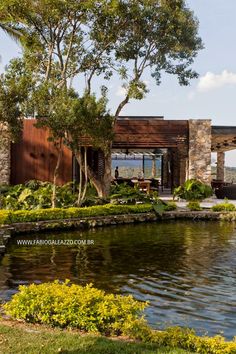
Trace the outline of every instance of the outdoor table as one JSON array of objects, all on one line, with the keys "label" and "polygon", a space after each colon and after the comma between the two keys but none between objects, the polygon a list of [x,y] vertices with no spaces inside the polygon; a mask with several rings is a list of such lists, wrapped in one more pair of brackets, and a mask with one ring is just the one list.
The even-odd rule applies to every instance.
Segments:
[{"label": "outdoor table", "polygon": [[140,180],[132,179],[131,181],[134,185],[138,185],[139,189],[143,190],[141,191],[146,191],[147,195],[148,194],[150,193],[150,189],[151,181],[149,180]]}]

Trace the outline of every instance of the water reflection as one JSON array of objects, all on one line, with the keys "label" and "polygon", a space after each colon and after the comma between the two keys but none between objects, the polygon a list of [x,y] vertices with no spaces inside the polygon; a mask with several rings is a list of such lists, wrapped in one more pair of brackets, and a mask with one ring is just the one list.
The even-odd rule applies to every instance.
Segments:
[{"label": "water reflection", "polygon": [[20,246],[16,244],[19,237],[11,242],[0,266],[0,294],[3,299],[7,299],[16,291],[19,284],[69,278],[74,282],[82,284],[91,282],[97,287],[113,292],[124,293],[132,293],[136,298],[150,301],[150,306],[147,311],[148,320],[154,327],[166,325],[181,325],[193,327],[200,331],[208,331],[209,335],[224,331],[227,337],[235,336],[236,318],[236,261],[235,257],[236,245],[236,232],[234,224],[207,223],[199,222],[193,223],[179,222],[175,223],[147,224],[112,227],[81,232],[51,233],[46,235],[33,234],[20,237],[25,239],[39,238],[44,239],[94,239],[94,245],[71,246]]}]

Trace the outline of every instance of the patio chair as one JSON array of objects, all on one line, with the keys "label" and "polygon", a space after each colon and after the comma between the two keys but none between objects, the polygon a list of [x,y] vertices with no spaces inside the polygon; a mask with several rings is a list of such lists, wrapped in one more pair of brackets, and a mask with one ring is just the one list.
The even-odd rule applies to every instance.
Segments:
[{"label": "patio chair", "polygon": [[215,194],[218,199],[222,199],[226,198],[232,200],[236,200],[236,184],[232,184],[232,185],[225,186],[215,189]]}]

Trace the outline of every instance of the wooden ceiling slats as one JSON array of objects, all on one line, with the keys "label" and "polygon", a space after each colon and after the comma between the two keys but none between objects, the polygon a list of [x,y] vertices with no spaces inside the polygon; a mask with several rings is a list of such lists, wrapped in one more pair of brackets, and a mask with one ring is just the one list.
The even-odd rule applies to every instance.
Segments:
[{"label": "wooden ceiling slats", "polygon": [[169,121],[161,120],[153,120],[149,119],[137,120],[133,119],[131,120],[125,119],[127,120],[118,120],[115,125],[115,134],[113,144],[113,148],[135,148],[144,147],[148,148],[159,147],[177,147],[178,143],[181,142],[188,145],[188,121],[179,120],[179,121],[173,120]]}]

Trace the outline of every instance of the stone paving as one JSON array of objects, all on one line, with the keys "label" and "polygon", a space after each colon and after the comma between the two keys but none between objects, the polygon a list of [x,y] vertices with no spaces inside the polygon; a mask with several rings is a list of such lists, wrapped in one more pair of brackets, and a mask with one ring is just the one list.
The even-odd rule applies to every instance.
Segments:
[{"label": "stone paving", "polygon": [[[206,198],[203,202],[200,202],[200,206],[204,208],[210,208],[215,205],[220,203],[224,203],[226,201],[223,199],[217,199],[216,197]],[[175,201],[178,207],[182,208],[186,208],[186,205],[189,203],[184,200],[181,200],[177,201],[177,200]],[[173,201],[173,196],[170,194],[166,195],[160,195],[160,198],[164,201]],[[236,200],[228,200],[228,202],[234,204],[236,207]]]}]

